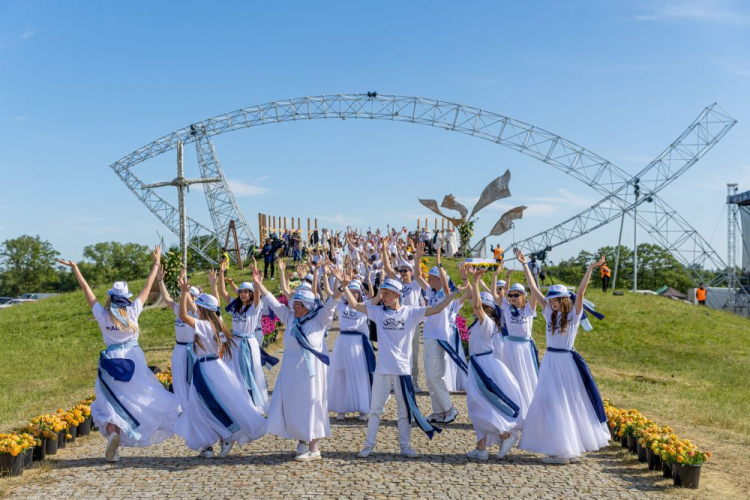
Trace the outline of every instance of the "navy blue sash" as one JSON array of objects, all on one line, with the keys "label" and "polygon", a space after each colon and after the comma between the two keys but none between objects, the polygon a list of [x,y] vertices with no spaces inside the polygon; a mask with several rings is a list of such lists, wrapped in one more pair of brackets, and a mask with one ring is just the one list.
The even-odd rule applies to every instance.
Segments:
[{"label": "navy blue sash", "polygon": [[492,351],[486,351],[486,352],[474,354],[470,356],[470,363],[475,375],[475,380],[480,390],[490,403],[497,409],[508,416],[514,418],[518,417],[521,408],[506,395],[502,391],[494,382],[483,370],[476,360],[477,357],[487,355],[492,353]]},{"label": "navy blue sash", "polygon": [[260,346],[259,346],[261,358],[261,363],[265,368],[269,370],[273,367],[279,363],[279,359],[273,356],[268,353]]},{"label": "navy blue sash", "polygon": [[107,401],[113,408],[117,414],[127,425],[123,430],[133,439],[138,440],[141,438],[141,434],[138,430],[140,423],[119,399],[107,381],[129,382],[131,380],[135,370],[135,364],[132,360],[121,358],[107,358],[107,353],[115,350],[128,349],[138,346],[137,340],[133,340],[123,344],[115,344],[108,346],[106,350],[102,351],[99,358],[98,377],[102,391]]},{"label": "navy blue sash", "polygon": [[103,356],[104,350],[100,356],[99,367],[110,375],[115,381],[122,382],[128,382],[131,380],[135,370],[135,364],[131,359],[117,358],[110,359]]},{"label": "navy blue sash", "polygon": [[416,422],[419,427],[427,436],[431,440],[435,432],[439,433],[443,430],[429,423],[422,414],[417,405],[411,375],[400,375],[399,379],[402,393],[406,401],[408,420],[410,424]]},{"label": "navy blue sash", "polygon": [[181,345],[186,347],[187,360],[186,379],[188,385],[192,383],[193,372],[196,359],[197,359],[193,348],[193,342],[176,342],[177,345]]},{"label": "navy blue sash", "polygon": [[461,370],[468,375],[468,366],[460,356],[456,350],[447,341],[443,340],[437,340],[438,344],[447,352],[449,356],[458,367]]},{"label": "navy blue sash", "polygon": [[292,331],[291,332],[294,336],[302,350],[302,354],[307,368],[308,373],[311,377],[315,375],[310,354],[314,356],[327,366],[330,365],[329,357],[321,351],[315,350],[310,343],[302,330],[302,325],[306,322],[315,317],[320,310],[320,308],[315,309],[301,318],[295,318],[291,326]]},{"label": "navy blue sash", "polygon": [[574,360],[590,400],[600,422],[607,423],[607,418],[600,393],[593,377],[583,357],[577,351],[548,347],[546,352],[570,353]]},{"label": "navy blue sash", "polygon": [[368,373],[370,377],[371,385],[372,383],[372,374],[374,373],[376,366],[376,358],[371,344],[368,337],[368,333],[364,333],[357,331],[341,331],[340,334],[343,335],[357,335],[361,336],[362,342],[363,351],[364,351],[367,368]]},{"label": "navy blue sash", "polygon": [[217,420],[222,425],[228,430],[233,433],[239,430],[239,426],[231,417],[223,406],[218,400],[213,392],[208,379],[205,376],[201,368],[203,362],[215,361],[219,359],[217,355],[206,356],[201,357],[196,361],[193,374],[193,385],[203,403],[206,407]]}]

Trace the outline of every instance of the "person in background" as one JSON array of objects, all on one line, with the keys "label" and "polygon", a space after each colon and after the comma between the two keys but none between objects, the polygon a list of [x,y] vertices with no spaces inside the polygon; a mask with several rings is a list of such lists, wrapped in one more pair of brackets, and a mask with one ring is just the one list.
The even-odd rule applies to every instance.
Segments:
[{"label": "person in background", "polygon": [[271,238],[267,238],[265,243],[261,251],[261,255],[264,260],[264,279],[268,279],[268,272],[270,266],[270,279],[273,280],[274,278],[274,269],[275,253]]},{"label": "person in background", "polygon": [[600,270],[602,282],[602,289],[605,294],[607,292],[611,277],[611,272],[608,266],[604,263],[601,267]]},{"label": "person in background", "polygon": [[705,283],[701,282],[696,290],[696,299],[698,303],[698,305],[701,305],[706,306],[706,299],[707,291],[705,287]]},{"label": "person in background", "polygon": [[493,259],[494,257],[496,263],[501,264],[503,263],[504,255],[504,251],[502,247],[499,244],[494,248],[493,253]]},{"label": "person in background", "polygon": [[536,286],[539,287],[539,276],[541,268],[539,264],[536,259],[536,255],[532,253],[530,257],[530,261],[528,264],[529,269],[532,275]]}]

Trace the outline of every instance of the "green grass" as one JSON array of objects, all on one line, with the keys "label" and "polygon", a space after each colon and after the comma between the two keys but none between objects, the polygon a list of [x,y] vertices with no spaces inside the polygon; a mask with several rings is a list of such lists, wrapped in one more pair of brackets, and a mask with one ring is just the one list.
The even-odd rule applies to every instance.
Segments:
[{"label": "green grass", "polygon": [[[725,312],[704,309],[661,297],[626,294],[619,298],[591,288],[587,295],[606,316],[604,321],[593,320],[594,332],[580,331],[575,345],[589,363],[604,397],[611,397],[622,406],[635,407],[664,419],[664,423],[715,428],[739,436],[742,442],[750,443],[750,388],[747,371],[750,366],[750,321]],[[100,333],[81,292],[76,292],[0,311],[0,335],[3,345],[0,367],[0,429],[5,430],[39,413],[67,405],[92,393],[98,355],[103,346]],[[140,317],[141,343],[151,364],[166,366],[174,341],[172,311],[152,308]],[[545,347],[544,322],[541,317],[535,322],[534,336],[541,349]],[[446,270],[456,277],[456,261],[446,259]],[[206,285],[206,275],[198,274],[193,279],[199,284]],[[238,282],[249,274],[234,271]],[[137,291],[143,282],[131,282],[131,289]],[[107,286],[94,291],[103,299]],[[269,283],[276,289],[277,281]]]}]

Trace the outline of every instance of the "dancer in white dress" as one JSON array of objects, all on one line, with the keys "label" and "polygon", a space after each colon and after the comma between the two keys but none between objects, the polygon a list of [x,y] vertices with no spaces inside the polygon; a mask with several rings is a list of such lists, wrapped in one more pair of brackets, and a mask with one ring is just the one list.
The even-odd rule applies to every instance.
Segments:
[{"label": "dancer in white dress", "polygon": [[[367,316],[349,306],[345,299],[341,299],[335,308],[338,315],[340,333],[335,342],[328,372],[328,397],[329,411],[337,413],[337,420],[344,420],[346,413],[359,412],[359,420],[366,420],[370,408],[371,382],[376,363],[374,352],[369,340],[369,329]],[[353,281],[347,286],[359,303],[363,301],[361,286],[358,281]],[[335,277],[336,271],[331,269],[331,274]]]},{"label": "dancer in white dress", "polygon": [[331,436],[331,431],[328,410],[327,385],[327,370],[329,362],[324,336],[327,327],[331,325],[334,310],[342,293],[338,288],[332,297],[321,307],[317,306],[314,294],[308,290],[297,290],[292,298],[291,307],[284,306],[265,288],[256,273],[254,277],[255,290],[262,294],[263,299],[286,326],[284,336],[284,354],[268,413],[268,432],[286,439],[298,440],[296,461],[320,460],[319,440]]},{"label": "dancer in white dress", "polygon": [[498,458],[504,458],[513,446],[517,443],[520,432],[517,421],[526,408],[517,382],[506,366],[492,355],[493,344],[492,337],[497,334],[497,326],[498,316],[492,295],[486,292],[480,292],[479,282],[484,274],[483,270],[472,269],[468,271],[472,287],[472,296],[471,303],[476,319],[470,328],[469,344],[470,360],[467,395],[467,409],[469,418],[476,432],[477,447],[466,455],[470,458],[480,460],[487,460],[489,455],[487,448],[500,443]]},{"label": "dancer in white dress", "polygon": [[516,256],[523,267],[532,294],[543,308],[543,314],[547,324],[546,332],[547,350],[540,368],[538,383],[534,396],[523,425],[524,431],[518,448],[546,454],[545,463],[565,464],[577,460],[581,453],[600,449],[608,444],[609,438],[606,416],[598,389],[584,360],[574,349],[574,343],[584,310],[584,295],[593,270],[604,262],[604,256],[589,266],[579,286],[575,297],[562,285],[550,285],[546,298],[539,290],[523,254],[519,251]]},{"label": "dancer in white dress", "polygon": [[[234,298],[227,292],[223,277],[226,264],[224,260],[221,264],[221,272],[217,278],[213,270],[209,275],[209,280],[218,282],[218,295],[226,304],[226,311],[232,315],[232,336],[235,341],[233,348],[234,355],[226,362],[234,373],[244,384],[253,403],[263,415],[268,412],[269,400],[260,347],[255,332],[257,328],[261,323],[262,309],[260,294],[254,293],[254,285],[249,282],[242,282],[238,287]],[[254,261],[252,269],[257,269],[257,265]]]},{"label": "dancer in white dress", "polygon": [[105,452],[105,460],[116,463],[119,459],[118,446],[133,447],[143,447],[158,443],[173,435],[172,428],[181,410],[178,397],[167,391],[148,367],[145,356],[138,344],[139,334],[138,319],[158,271],[161,251],[157,245],[153,253],[154,263],[145,286],[134,301],[128,300],[132,296],[125,282],[116,282],[108,292],[108,299],[104,306],[100,304],[75,263],[68,260],[58,260],[62,264],[71,268],[97,321],[107,348],[101,352],[95,390],[96,399],[91,406],[93,421],[108,442]]},{"label": "dancer in white dress", "polygon": [[[536,315],[535,309],[536,301],[533,296],[527,300],[527,293],[523,285],[515,282],[509,289],[505,298],[501,300],[501,309],[507,331],[507,336],[498,335],[503,344],[500,359],[511,372],[517,381],[526,407],[530,405],[537,385],[539,365],[537,348],[532,335],[533,321]],[[525,418],[525,412],[521,412],[521,419]]]},{"label": "dancer in white dress", "polygon": [[266,422],[259,410],[254,406],[243,383],[229,367],[227,361],[240,354],[238,349],[233,349],[233,339],[231,333],[221,319],[219,299],[203,292],[195,302],[198,310],[198,319],[188,314],[188,298],[190,286],[186,278],[181,278],[179,282],[181,291],[180,308],[180,318],[186,325],[194,330],[193,347],[196,358],[193,370],[187,405],[174,427],[175,432],[183,438],[189,448],[200,451],[200,457],[213,458],[213,444],[221,440],[220,458],[227,457],[235,443],[239,446],[258,439],[266,434]]}]

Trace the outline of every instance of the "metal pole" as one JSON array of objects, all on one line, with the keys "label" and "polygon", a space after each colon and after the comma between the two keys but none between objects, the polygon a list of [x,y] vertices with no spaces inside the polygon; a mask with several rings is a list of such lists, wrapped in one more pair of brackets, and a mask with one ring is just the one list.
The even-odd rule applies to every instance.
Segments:
[{"label": "metal pole", "polygon": [[625,212],[624,210],[621,220],[621,223],[618,241],[618,244],[616,252],[616,257],[614,274],[613,279],[612,288],[613,294],[615,292],[619,266],[619,262],[621,246],[622,236],[624,226]]},{"label": "metal pole", "polygon": [[180,222],[180,243],[181,259],[183,268],[187,268],[187,242],[186,219],[185,196],[185,187],[180,181],[184,181],[183,154],[183,145],[182,141],[178,141],[177,151],[178,155],[177,161],[178,165],[178,181],[177,185],[178,191],[178,199]]},{"label": "metal pole", "polygon": [[639,179],[636,179],[635,182],[634,192],[635,196],[634,213],[634,241],[633,258],[634,262],[633,279],[633,292],[637,291],[638,263],[637,236],[637,210],[638,200],[640,192],[639,183]]}]

